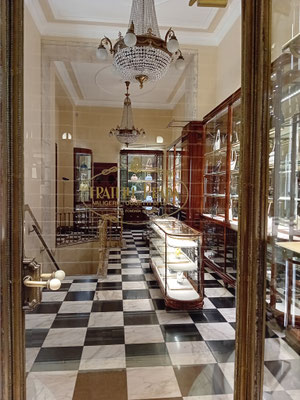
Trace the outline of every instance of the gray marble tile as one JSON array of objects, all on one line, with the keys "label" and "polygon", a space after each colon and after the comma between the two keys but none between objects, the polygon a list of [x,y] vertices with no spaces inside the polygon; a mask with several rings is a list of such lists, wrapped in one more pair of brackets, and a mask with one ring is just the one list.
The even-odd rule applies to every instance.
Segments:
[{"label": "gray marble tile", "polygon": [[228,323],[197,323],[196,326],[204,340],[206,341],[211,340],[234,340],[235,338],[235,331],[232,326]]},{"label": "gray marble tile", "polygon": [[142,268],[125,268],[127,269],[123,269],[122,272],[123,275],[134,275],[143,274],[143,272]]},{"label": "gray marble tile", "polygon": [[280,338],[267,338],[269,339],[265,339],[265,361],[281,360],[298,359],[299,359],[299,355],[283,340]]},{"label": "gray marble tile", "polygon": [[40,350],[39,346],[38,348],[26,348],[26,372],[29,372],[32,367],[35,360]]},{"label": "gray marble tile", "polygon": [[77,376],[77,371],[56,371],[54,372],[32,372],[28,374],[27,381],[27,400],[72,400]]},{"label": "gray marble tile", "polygon": [[25,321],[25,328],[28,329],[45,329],[50,328],[56,316],[55,312],[52,314],[26,314]]},{"label": "gray marble tile", "polygon": [[236,308],[219,308],[218,310],[228,322],[236,322]]},{"label": "gray marble tile", "polygon": [[216,308],[210,300],[206,297],[205,296],[204,301],[203,309],[214,309]]},{"label": "gray marble tile", "polygon": [[122,300],[122,290],[101,290],[95,292],[94,300],[101,300],[105,301],[114,300]]},{"label": "gray marble tile", "polygon": [[123,303],[123,310],[126,311],[149,311],[154,310],[154,307],[151,299],[138,299],[136,300],[124,300]]},{"label": "gray marble tile", "polygon": [[123,312],[116,311],[118,312],[98,312],[92,313],[91,312],[88,326],[91,327],[99,327],[118,326],[122,326],[124,325],[124,321]]},{"label": "gray marble tile", "polygon": [[149,289],[149,290],[151,297],[151,298],[156,299],[163,299],[163,297],[162,293],[160,289]]},{"label": "gray marble tile", "polygon": [[161,325],[168,324],[192,324],[194,323],[188,313],[184,312],[167,312],[164,310],[157,310],[156,312],[158,320]]},{"label": "gray marble tile", "polygon": [[79,370],[104,370],[118,368],[126,368],[125,345],[119,344],[121,345],[108,345],[92,346],[88,346],[84,347],[82,355]]},{"label": "gray marble tile", "polygon": [[97,282],[89,282],[85,283],[72,283],[72,285],[70,287],[69,291],[92,291],[96,289]]},{"label": "gray marble tile", "polygon": [[121,274],[117,274],[119,275],[108,275],[108,276],[104,278],[101,278],[97,281],[100,282],[120,282],[122,281],[122,277]]},{"label": "gray marble tile", "polygon": [[84,344],[87,328],[61,328],[57,329],[50,329],[43,343],[43,347],[70,347],[83,346]]},{"label": "gray marble tile", "polygon": [[128,400],[159,399],[175,397],[181,397],[181,393],[172,367],[146,367],[142,368],[128,368],[127,371],[128,395]]},{"label": "gray marble tile", "polygon": [[144,289],[148,289],[147,283],[143,281],[138,282],[138,281],[136,282],[122,282],[122,289],[125,290],[135,290]]},{"label": "gray marble tile", "polygon": [[93,302],[91,301],[64,301],[58,312],[59,313],[86,313],[91,311],[92,306]]},{"label": "gray marble tile", "polygon": [[192,342],[171,342],[166,344],[168,349],[169,354],[173,365],[185,365],[204,364],[217,363],[214,357],[205,342],[201,341],[194,341]]},{"label": "gray marble tile", "polygon": [[67,291],[59,291],[57,292],[42,292],[42,302],[47,302],[56,301],[54,302],[60,301],[64,301],[65,298],[67,294]]},{"label": "gray marble tile", "polygon": [[160,343],[164,342],[164,339],[159,325],[147,325],[145,326],[125,326],[125,343],[128,344],[151,343]]},{"label": "gray marble tile", "polygon": [[299,400],[300,398],[300,390],[291,390],[287,391],[287,392],[292,399],[293,400]]},{"label": "gray marble tile", "polygon": [[235,297],[225,288],[205,288],[204,291],[206,296],[209,297]]}]

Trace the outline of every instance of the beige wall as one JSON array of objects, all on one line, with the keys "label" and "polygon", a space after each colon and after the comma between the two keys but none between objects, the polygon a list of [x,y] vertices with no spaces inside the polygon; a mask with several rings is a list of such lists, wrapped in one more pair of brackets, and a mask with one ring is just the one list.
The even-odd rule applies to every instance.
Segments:
[{"label": "beige wall", "polygon": [[[94,162],[117,162],[119,157],[119,152],[122,146],[116,139],[109,136],[110,130],[120,124],[122,115],[122,108],[86,107],[76,107],[75,114],[75,125],[74,146],[92,149]],[[140,109],[134,108],[133,113],[134,123],[137,128],[143,128],[147,134],[136,143],[136,147],[141,142],[141,146],[148,145],[150,146],[156,143],[156,137],[161,135],[164,139],[164,143],[170,143],[172,140],[172,131],[166,127],[172,118],[172,110],[158,110]]]},{"label": "beige wall", "polygon": [[[41,164],[42,160],[41,131],[41,37],[27,8],[25,6],[24,15],[24,177],[25,181],[24,188],[24,202],[30,206],[38,222],[41,223],[42,216],[41,203],[41,179],[42,169]],[[25,245],[25,256],[39,259],[40,253],[40,244],[34,232],[30,233],[32,221],[27,212],[25,215],[25,233],[24,237]]]},{"label": "beige wall", "polygon": [[216,86],[216,106],[223,101],[241,86],[241,18],[239,18],[232,27],[218,47],[217,51]]},{"label": "beige wall", "polygon": [[[73,194],[74,174],[73,163],[74,133],[74,107],[60,81],[56,77],[55,86],[55,107],[56,113],[55,124],[57,151],[57,206],[58,212],[72,212],[74,207]],[[73,139],[63,139],[63,133],[70,133]],[[68,178],[68,181],[63,181],[63,177]]]}]

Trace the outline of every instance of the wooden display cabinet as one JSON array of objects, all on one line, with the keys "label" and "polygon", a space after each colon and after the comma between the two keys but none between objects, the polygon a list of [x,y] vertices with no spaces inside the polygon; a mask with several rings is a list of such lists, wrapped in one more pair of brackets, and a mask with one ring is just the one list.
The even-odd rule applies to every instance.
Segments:
[{"label": "wooden display cabinet", "polygon": [[196,226],[200,219],[199,208],[203,201],[203,191],[201,183],[201,179],[203,168],[203,122],[193,121],[186,125],[183,129],[181,137],[167,150],[167,185],[169,194],[169,209],[175,211],[180,209],[180,218],[190,225]]},{"label": "wooden display cabinet", "polygon": [[120,155],[120,191],[119,196],[121,205],[124,207],[124,223],[139,223],[148,222],[147,212],[155,207],[159,209],[162,201],[163,189],[163,151],[141,150],[121,150]]},{"label": "wooden display cabinet", "polygon": [[238,192],[239,158],[240,146],[239,142],[241,122],[240,89],[205,116],[203,121],[204,125],[203,141],[204,145],[203,164],[204,168],[202,177],[203,189],[203,204],[199,203],[201,215],[201,229],[203,233],[203,266],[209,268],[220,276],[226,284],[235,285],[236,275],[237,234],[238,220]]}]

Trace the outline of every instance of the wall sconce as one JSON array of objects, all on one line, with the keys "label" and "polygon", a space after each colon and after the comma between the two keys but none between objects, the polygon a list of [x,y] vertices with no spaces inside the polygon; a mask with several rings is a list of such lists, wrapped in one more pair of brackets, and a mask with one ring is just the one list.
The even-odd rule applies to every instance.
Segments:
[{"label": "wall sconce", "polygon": [[64,132],[62,135],[62,139],[65,140],[71,140],[72,138],[72,134],[70,133]]},{"label": "wall sconce", "polygon": [[197,6],[200,7],[210,7],[225,8],[227,5],[229,0],[190,0],[189,5],[189,6],[193,6],[196,2],[197,1]]},{"label": "wall sconce", "polygon": [[161,136],[157,136],[156,139],[156,143],[158,144],[162,144],[164,142],[164,138]]}]

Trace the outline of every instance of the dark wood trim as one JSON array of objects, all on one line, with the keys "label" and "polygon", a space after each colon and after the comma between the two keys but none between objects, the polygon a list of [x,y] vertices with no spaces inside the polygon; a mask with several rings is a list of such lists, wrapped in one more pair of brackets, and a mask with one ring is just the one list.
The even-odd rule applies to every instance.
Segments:
[{"label": "dark wood trim", "polygon": [[228,105],[232,104],[241,97],[241,90],[240,88],[237,90],[211,111],[206,115],[205,115],[203,119],[203,123],[205,124],[216,115],[221,111],[223,111]]},{"label": "dark wood trim", "polygon": [[237,317],[234,400],[261,400],[263,396],[265,320],[267,232],[268,178],[269,128],[269,95],[271,64],[271,0],[242,0],[242,111],[243,131],[241,139],[239,195],[238,269],[237,282]]},{"label": "dark wood trim", "polygon": [[22,297],[23,293],[23,191],[24,158],[23,140],[23,0],[1,0],[1,45],[2,49],[1,60],[2,71],[1,80],[1,123],[0,138],[1,150],[0,185],[1,215],[0,219],[1,259],[0,277],[1,329],[0,398],[7,400],[25,400],[25,354],[23,301]]},{"label": "dark wood trim", "polygon": [[140,149],[142,150],[122,150],[120,151],[120,155],[123,154],[129,154],[127,155],[134,154],[132,155],[137,154],[137,155],[139,154],[162,155],[163,155],[164,152],[161,150],[146,150]]}]

